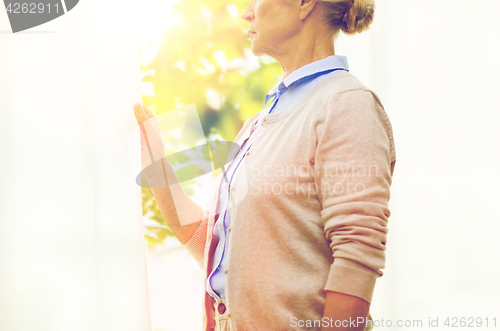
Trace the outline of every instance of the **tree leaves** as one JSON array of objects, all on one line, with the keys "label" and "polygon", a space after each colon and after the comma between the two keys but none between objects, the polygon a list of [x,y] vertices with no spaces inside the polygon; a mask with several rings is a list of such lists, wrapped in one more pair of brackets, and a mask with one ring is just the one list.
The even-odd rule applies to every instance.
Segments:
[{"label": "tree leaves", "polygon": [[[257,59],[251,54],[247,31],[248,23],[238,18],[248,4],[248,0],[191,0],[178,2],[170,8],[184,19],[184,25],[169,25],[162,33],[162,42],[156,58],[150,64],[140,66],[144,76],[142,81],[152,83],[154,87],[154,96],[143,96],[143,103],[158,114],[192,103],[196,104],[205,135],[217,133],[225,140],[232,142],[245,120],[264,107],[263,101],[269,90],[275,86],[282,75],[282,67],[275,61]],[[173,236],[164,219],[149,188],[143,188],[143,215],[150,215],[151,220],[161,225],[160,227],[147,226],[145,236],[150,247],[161,243],[168,236]],[[193,196],[194,192],[192,188],[186,190],[189,195]],[[222,96],[219,101],[213,99],[218,95]],[[235,6],[239,10],[236,15]]]}]

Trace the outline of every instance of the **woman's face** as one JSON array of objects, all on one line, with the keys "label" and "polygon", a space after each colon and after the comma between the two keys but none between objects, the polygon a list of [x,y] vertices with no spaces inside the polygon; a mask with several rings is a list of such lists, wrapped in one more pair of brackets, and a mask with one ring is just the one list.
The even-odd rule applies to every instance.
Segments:
[{"label": "woman's face", "polygon": [[296,45],[293,45],[293,38],[299,31],[299,0],[251,0],[241,17],[245,21],[249,22],[249,28],[250,38],[252,45],[252,52],[257,56],[265,54],[272,56],[281,55],[294,49]]}]

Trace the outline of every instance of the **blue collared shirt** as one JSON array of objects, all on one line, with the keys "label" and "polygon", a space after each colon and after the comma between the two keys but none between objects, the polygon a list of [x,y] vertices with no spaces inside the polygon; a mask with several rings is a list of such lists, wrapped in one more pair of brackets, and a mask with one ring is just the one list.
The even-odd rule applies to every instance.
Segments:
[{"label": "blue collared shirt", "polygon": [[[213,298],[225,298],[225,278],[227,262],[227,255],[228,239],[230,234],[231,216],[229,207],[229,193],[231,189],[232,178],[252,145],[260,130],[260,121],[258,121],[254,127],[249,137],[241,147],[238,153],[226,172],[227,181],[223,179],[220,186],[218,203],[216,212],[219,216],[214,226],[213,233],[213,237],[218,239],[218,243],[214,255],[212,271],[208,278],[206,285],[206,290]],[[333,55],[324,59],[308,64],[294,71],[268,93],[265,99],[265,105],[270,99],[274,98],[268,108],[267,113],[278,113],[284,111],[296,103],[317,85],[324,80],[337,71],[341,70],[348,71],[348,64],[346,56]]]}]

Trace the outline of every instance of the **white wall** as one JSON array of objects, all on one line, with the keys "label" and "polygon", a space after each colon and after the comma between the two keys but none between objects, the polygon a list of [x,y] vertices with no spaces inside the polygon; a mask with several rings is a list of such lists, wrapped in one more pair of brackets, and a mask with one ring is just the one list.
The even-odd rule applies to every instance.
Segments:
[{"label": "white wall", "polygon": [[500,227],[500,217],[497,211],[500,201],[500,105],[497,98],[500,87],[500,0],[459,1],[443,0],[434,1],[378,0],[375,19],[370,31],[354,37],[339,36],[336,53],[348,56],[352,72],[379,95],[391,120],[394,131],[397,158],[390,204],[392,214],[390,218],[385,275],[378,280],[372,307],[373,319],[421,319],[428,328],[428,318],[439,317],[440,329],[446,317],[479,317],[491,319],[497,317],[497,327],[500,327],[500,295],[500,242],[498,238]]}]

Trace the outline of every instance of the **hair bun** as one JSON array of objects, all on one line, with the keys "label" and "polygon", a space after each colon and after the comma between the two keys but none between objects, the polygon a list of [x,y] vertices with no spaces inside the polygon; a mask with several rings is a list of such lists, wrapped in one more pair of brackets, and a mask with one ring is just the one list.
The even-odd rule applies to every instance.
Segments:
[{"label": "hair bun", "polygon": [[373,20],[374,12],[374,0],[353,0],[350,8],[346,13],[342,22],[341,29],[345,34],[349,34],[360,33],[368,29]]}]

